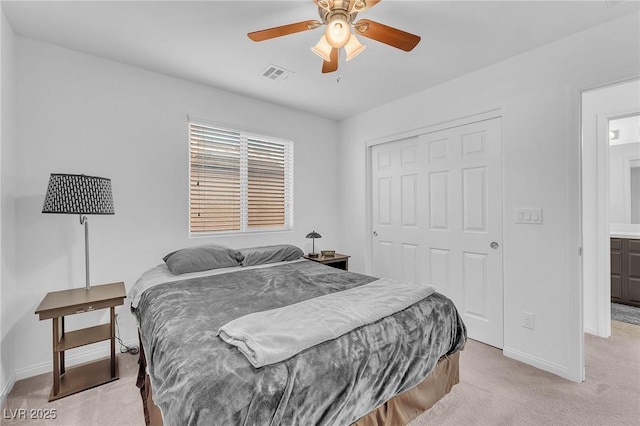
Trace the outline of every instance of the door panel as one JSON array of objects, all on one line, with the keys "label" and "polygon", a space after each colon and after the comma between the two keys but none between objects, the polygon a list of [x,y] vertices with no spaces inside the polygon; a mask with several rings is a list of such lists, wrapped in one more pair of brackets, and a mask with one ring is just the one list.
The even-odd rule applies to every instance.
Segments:
[{"label": "door panel", "polygon": [[429,193],[429,198],[430,213],[429,222],[431,229],[438,230],[449,230],[449,193],[448,172],[434,172],[429,175],[430,188]]},{"label": "door panel", "polygon": [[374,275],[416,282],[425,280],[424,271],[424,263],[420,259],[420,237],[418,233],[421,226],[420,207],[422,197],[419,193],[421,174],[425,159],[424,148],[419,143],[418,137],[414,137],[377,147],[372,154],[372,167],[374,171],[372,185],[373,220],[376,224],[373,251]]},{"label": "door panel", "polygon": [[485,151],[484,146],[485,148],[484,139],[485,135],[484,131],[474,133],[462,135],[462,153],[463,157],[468,157],[472,155],[477,154],[484,153]]},{"label": "door panel", "polygon": [[402,226],[415,226],[417,217],[417,174],[412,174],[410,175],[405,175],[401,177],[401,188],[402,192],[401,201],[401,206]]},{"label": "door panel", "polygon": [[463,252],[464,282],[464,294],[465,306],[467,315],[472,315],[477,319],[484,320],[488,320],[487,261],[487,255],[484,254]]},{"label": "door panel", "polygon": [[486,188],[486,167],[478,168],[466,169],[462,171],[463,175],[463,229],[467,232],[486,232],[486,201],[487,197]]},{"label": "door panel", "polygon": [[379,193],[379,201],[378,205],[379,217],[379,223],[383,225],[391,225],[391,178],[381,178],[378,183]]},{"label": "door panel", "polygon": [[[454,301],[468,328],[470,337],[501,348],[503,343],[502,268],[502,206],[501,119],[493,119],[374,146],[372,150],[372,169],[373,267],[374,275],[430,284]],[[497,243],[496,249],[491,248],[491,242]]]}]

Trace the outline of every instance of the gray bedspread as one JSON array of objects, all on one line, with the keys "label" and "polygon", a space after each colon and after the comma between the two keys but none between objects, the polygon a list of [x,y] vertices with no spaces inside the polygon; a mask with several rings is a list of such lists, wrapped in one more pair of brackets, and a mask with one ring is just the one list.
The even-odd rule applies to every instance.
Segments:
[{"label": "gray bedspread", "polygon": [[142,340],[145,350],[155,403],[162,411],[165,426],[178,425],[348,425],[398,394],[415,386],[433,369],[441,356],[461,350],[466,340],[466,329],[452,302],[441,294],[435,293],[395,314],[308,349],[280,363],[254,368],[238,350],[222,341],[215,333],[221,325],[249,313],[272,309],[372,282],[375,278],[340,270],[309,261],[304,261],[162,284],[145,290],[134,312],[138,318]]}]

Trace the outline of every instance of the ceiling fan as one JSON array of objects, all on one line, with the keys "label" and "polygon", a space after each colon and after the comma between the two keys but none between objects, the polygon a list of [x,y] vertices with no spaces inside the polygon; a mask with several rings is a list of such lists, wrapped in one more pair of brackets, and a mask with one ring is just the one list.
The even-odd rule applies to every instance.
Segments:
[{"label": "ceiling fan", "polygon": [[[299,22],[248,33],[248,38],[257,42],[314,29],[322,26],[326,26],[324,34],[316,45],[310,49],[323,59],[322,73],[335,72],[338,68],[339,48],[345,48],[347,62],[363,51],[366,47],[359,42],[355,34],[372,39],[405,51],[410,51],[420,42],[420,37],[410,33],[366,19],[355,22],[357,14],[374,6],[382,0],[312,0],[317,5],[321,21],[313,20]],[[354,29],[353,34],[350,27]]]}]

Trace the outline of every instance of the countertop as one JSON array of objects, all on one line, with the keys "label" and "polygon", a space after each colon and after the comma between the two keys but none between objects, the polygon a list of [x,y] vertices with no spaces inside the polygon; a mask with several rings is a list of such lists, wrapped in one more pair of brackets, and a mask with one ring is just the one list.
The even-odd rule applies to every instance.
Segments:
[{"label": "countertop", "polygon": [[616,232],[610,232],[610,238],[633,239],[640,239],[640,234],[636,232],[630,232],[618,231]]}]

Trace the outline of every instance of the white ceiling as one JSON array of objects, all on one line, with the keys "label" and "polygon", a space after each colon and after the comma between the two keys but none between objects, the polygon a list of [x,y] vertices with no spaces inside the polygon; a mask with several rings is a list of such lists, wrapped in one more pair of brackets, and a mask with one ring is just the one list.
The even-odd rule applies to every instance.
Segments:
[{"label": "white ceiling", "polygon": [[[322,34],[322,28],[258,43],[249,40],[245,33],[275,26],[318,18],[317,9],[312,0],[270,1],[92,1],[74,2],[52,1],[2,1],[2,8],[17,34],[210,86],[227,90],[338,120],[430,87],[629,13],[639,13],[640,1],[407,1],[385,0],[357,17],[380,22],[421,36],[423,41],[411,52],[407,53],[369,39],[361,38],[367,49],[350,63],[342,60],[338,72],[324,75],[320,72],[322,61],[310,51]],[[283,81],[272,81],[260,75],[270,63],[294,72],[293,76]]]}]

